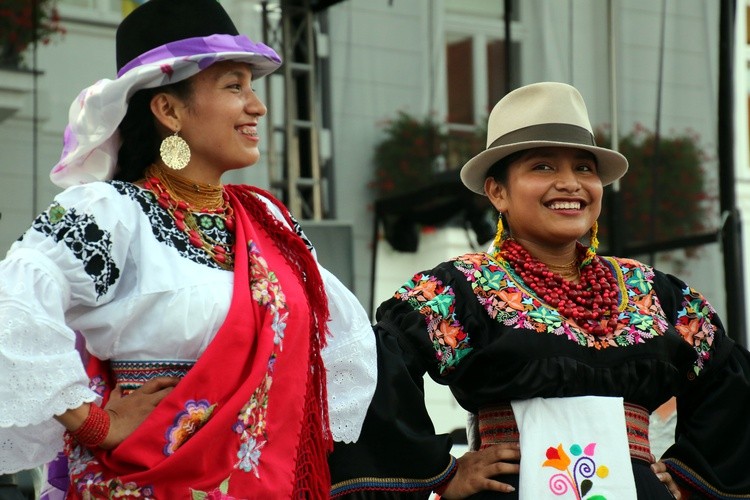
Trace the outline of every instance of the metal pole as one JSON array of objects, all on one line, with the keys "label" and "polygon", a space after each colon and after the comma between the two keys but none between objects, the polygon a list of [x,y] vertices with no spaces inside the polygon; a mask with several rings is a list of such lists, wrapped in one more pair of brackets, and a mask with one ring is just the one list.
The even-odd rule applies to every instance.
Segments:
[{"label": "metal pole", "polygon": [[[650,216],[647,235],[647,243],[654,243],[656,232],[657,204],[656,202],[660,179],[660,171],[662,167],[660,164],[661,144],[661,125],[664,67],[665,43],[667,0],[662,0],[662,7],[661,17],[657,83],[656,110],[654,132],[654,150],[652,162],[650,166],[651,174],[651,182],[653,193],[650,200]],[[656,259],[656,253],[652,250],[649,254],[649,264],[654,266]]]},{"label": "metal pole", "polygon": [[[266,157],[269,182],[269,186],[273,189],[279,181],[277,174],[278,170],[278,159],[276,149],[273,116],[266,121],[267,138],[265,138],[266,144]],[[270,25],[268,0],[261,1],[262,23],[262,31],[263,41],[267,44],[271,45],[270,34]],[[272,79],[269,75],[264,81],[265,95],[266,102],[269,107],[273,106],[272,83]]]},{"label": "metal pole", "polygon": [[32,129],[32,205],[31,216],[32,220],[37,217],[38,195],[38,137],[39,133],[38,128],[38,79],[39,75],[38,66],[38,48],[39,20],[38,9],[40,9],[39,0],[32,1],[32,9],[33,29],[35,34],[32,46],[32,112],[33,116]]},{"label": "metal pole", "polygon": [[[610,103],[611,125],[611,149],[619,150],[619,127],[617,83],[617,73],[616,68],[617,64],[616,41],[616,15],[614,5],[614,0],[608,0],[608,21],[609,65]],[[610,254],[615,255],[622,255],[623,247],[621,226],[622,216],[622,205],[620,187],[620,181],[616,180],[612,185],[609,206]]]},{"label": "metal pole", "polygon": [[512,5],[511,0],[504,0],[504,31],[505,35],[504,44],[505,82],[505,91],[506,93],[511,91],[511,68],[512,58],[511,53],[512,49],[511,40],[511,27]]},{"label": "metal pole", "polygon": [[747,346],[743,263],[742,256],[742,242],[740,213],[736,206],[734,166],[734,47],[736,0],[722,0],[720,5],[719,50],[718,121],[718,145],[720,206],[723,222],[720,234],[723,251],[727,317],[726,324],[728,335],[742,345]]}]

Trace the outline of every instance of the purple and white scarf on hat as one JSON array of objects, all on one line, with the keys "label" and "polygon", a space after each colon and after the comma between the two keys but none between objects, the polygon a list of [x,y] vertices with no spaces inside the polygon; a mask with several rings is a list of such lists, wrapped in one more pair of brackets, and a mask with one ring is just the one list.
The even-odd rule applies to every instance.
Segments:
[{"label": "purple and white scarf on hat", "polygon": [[216,62],[229,60],[250,63],[254,80],[272,72],[281,65],[281,59],[273,49],[261,43],[256,43],[243,35],[214,35],[206,37],[197,37],[169,43],[146,52],[123,67],[115,80],[103,79],[83,90],[71,105],[69,112],[69,122],[65,129],[63,150],[59,162],[53,167],[50,176],[53,183],[63,188],[94,181],[111,179],[115,171],[118,152],[121,143],[117,129],[126,113],[129,100],[136,91],[147,88],[153,88],[178,82],[194,75]]}]

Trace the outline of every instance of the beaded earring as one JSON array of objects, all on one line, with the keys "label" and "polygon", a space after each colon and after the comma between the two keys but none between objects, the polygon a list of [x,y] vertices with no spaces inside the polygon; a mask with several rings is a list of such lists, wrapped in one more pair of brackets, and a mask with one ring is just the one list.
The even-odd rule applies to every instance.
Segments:
[{"label": "beaded earring", "polygon": [[599,242],[597,237],[598,229],[598,223],[599,222],[595,221],[590,231],[590,244],[586,251],[585,257],[581,263],[580,267],[583,267],[588,264],[591,263],[595,256],[599,245]]},{"label": "beaded earring", "polygon": [[188,143],[178,135],[178,131],[175,131],[174,134],[163,139],[160,146],[160,157],[164,164],[171,169],[178,170],[185,168],[190,160],[191,154]]},{"label": "beaded earring", "polygon": [[495,255],[499,254],[503,242],[505,238],[503,217],[502,213],[499,213],[498,218],[496,234],[492,244],[491,250],[491,254]]}]

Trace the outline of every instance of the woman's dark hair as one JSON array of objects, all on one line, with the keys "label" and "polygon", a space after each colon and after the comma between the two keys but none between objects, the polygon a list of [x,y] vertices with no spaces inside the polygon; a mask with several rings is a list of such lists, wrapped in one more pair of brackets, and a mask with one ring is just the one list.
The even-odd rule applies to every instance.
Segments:
[{"label": "woman's dark hair", "polygon": [[526,154],[529,150],[522,150],[510,154],[491,165],[486,174],[485,178],[494,178],[499,183],[503,185],[507,185],[508,173],[508,166]]},{"label": "woman's dark hair", "polygon": [[143,89],[138,91],[130,98],[127,112],[118,128],[122,142],[118,154],[117,168],[113,179],[132,182],[142,179],[145,169],[157,160],[160,143],[162,139],[157,130],[154,116],[150,108],[150,100],[157,92],[167,92],[185,101],[189,100],[192,94],[191,79],[186,79],[169,85],[152,89]]}]

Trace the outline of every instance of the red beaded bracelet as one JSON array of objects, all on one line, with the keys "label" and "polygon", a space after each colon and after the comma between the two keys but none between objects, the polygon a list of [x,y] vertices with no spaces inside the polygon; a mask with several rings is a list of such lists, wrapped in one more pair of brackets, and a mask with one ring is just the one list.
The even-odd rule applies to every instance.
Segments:
[{"label": "red beaded bracelet", "polygon": [[99,446],[104,440],[108,434],[110,426],[110,417],[107,412],[97,405],[93,403],[89,405],[90,409],[88,414],[82,425],[75,431],[70,433],[78,442],[84,446],[93,448]]}]

